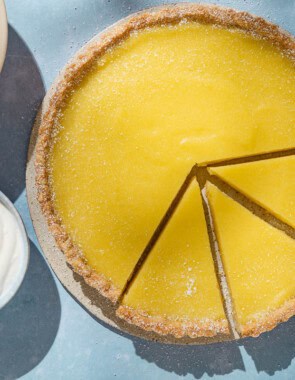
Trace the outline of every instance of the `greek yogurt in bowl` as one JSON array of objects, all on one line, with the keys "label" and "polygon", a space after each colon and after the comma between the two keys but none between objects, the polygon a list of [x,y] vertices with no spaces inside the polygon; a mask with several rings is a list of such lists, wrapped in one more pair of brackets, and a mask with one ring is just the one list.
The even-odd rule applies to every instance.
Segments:
[{"label": "greek yogurt in bowl", "polygon": [[29,254],[29,245],[25,229],[21,219],[18,213],[13,205],[4,194],[0,192],[0,309],[15,295],[21,284],[28,266]]}]

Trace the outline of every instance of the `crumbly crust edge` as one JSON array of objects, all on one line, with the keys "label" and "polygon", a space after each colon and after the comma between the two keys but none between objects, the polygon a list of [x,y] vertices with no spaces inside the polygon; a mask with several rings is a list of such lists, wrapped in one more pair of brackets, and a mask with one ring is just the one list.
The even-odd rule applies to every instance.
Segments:
[{"label": "crumbly crust edge", "polygon": [[[67,95],[73,88],[80,77],[90,68],[94,61],[103,55],[106,51],[127,38],[131,32],[153,26],[177,23],[183,21],[192,21],[212,24],[240,29],[271,41],[275,45],[291,59],[295,62],[295,41],[292,36],[275,25],[261,18],[245,12],[239,12],[232,9],[211,5],[204,5],[184,3],[153,8],[138,13],[119,22],[92,40],[79,51],[61,73],[49,92],[43,105],[41,120],[38,136],[35,165],[38,200],[48,225],[49,229],[73,270],[82,276],[87,283],[113,302],[117,301],[122,290],[115,286],[112,281],[94,270],[88,265],[81,251],[73,243],[53,208],[47,164],[47,158],[52,137],[59,111],[62,107]],[[192,336],[211,336],[227,329],[223,322],[219,325],[211,322],[212,330],[205,323],[193,322],[185,327],[178,323],[167,322],[167,327],[164,327],[163,323],[134,310],[126,309],[126,306],[121,305],[117,313],[132,323],[139,325],[146,330],[152,330],[161,335],[171,333],[175,336],[187,335]],[[295,300],[292,305],[278,310],[269,321],[260,322],[259,326],[254,322],[242,328],[243,336],[255,336],[276,326],[279,322],[287,320],[291,316],[295,314]]]},{"label": "crumbly crust edge", "polygon": [[191,338],[212,337],[219,335],[229,336],[230,334],[227,320],[225,319],[213,321],[208,319],[188,320],[182,319],[176,320],[159,316],[152,316],[141,310],[130,307],[126,305],[120,305],[116,313],[119,317],[131,324],[140,327],[147,331],[152,331],[160,335],[172,335],[177,338],[182,338],[186,336]]},{"label": "crumbly crust edge", "polygon": [[295,298],[292,298],[284,303],[282,306],[275,310],[271,311],[260,317],[252,320],[247,323],[240,326],[240,331],[241,337],[256,337],[263,333],[271,330],[276,327],[279,323],[286,322],[290,318],[295,315]]},{"label": "crumbly crust edge", "polygon": [[[230,335],[229,325],[226,319],[213,321],[206,319],[201,320],[189,321],[182,319],[176,320],[165,318],[162,316],[152,316],[142,310],[133,308],[122,303],[117,310],[116,315],[133,325],[135,325],[147,331],[152,331],[160,335],[166,335],[171,334],[177,338],[181,338],[187,336],[191,338],[208,337],[212,337],[218,335]],[[271,330],[276,327],[279,323],[285,322],[295,314],[295,297],[293,299],[286,301],[284,305],[277,309],[263,315],[244,324],[239,326],[239,334],[241,338],[252,337],[256,337],[263,333]]]}]

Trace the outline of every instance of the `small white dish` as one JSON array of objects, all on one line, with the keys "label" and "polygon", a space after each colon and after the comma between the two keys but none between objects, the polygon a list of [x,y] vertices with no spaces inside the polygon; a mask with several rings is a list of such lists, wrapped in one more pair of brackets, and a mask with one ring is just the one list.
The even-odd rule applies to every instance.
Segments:
[{"label": "small white dish", "polygon": [[7,16],[5,7],[4,0],[0,0],[0,73],[4,62],[6,53],[8,37],[8,27]]},{"label": "small white dish", "polygon": [[11,201],[0,191],[0,202],[12,215],[15,219],[20,231],[22,244],[23,245],[20,257],[20,264],[16,274],[13,280],[10,284],[7,290],[1,295],[0,293],[0,309],[4,307],[14,296],[17,292],[21,285],[28,267],[30,249],[29,247],[29,243],[26,231],[22,220],[18,212]]}]

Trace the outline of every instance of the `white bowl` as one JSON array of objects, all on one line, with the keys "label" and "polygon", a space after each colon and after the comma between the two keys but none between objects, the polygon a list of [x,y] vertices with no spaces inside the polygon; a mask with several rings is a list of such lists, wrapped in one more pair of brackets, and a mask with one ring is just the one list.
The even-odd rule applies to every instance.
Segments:
[{"label": "white bowl", "polygon": [[21,285],[28,267],[30,249],[29,247],[29,243],[26,231],[24,225],[20,216],[18,212],[11,201],[0,191],[0,202],[9,210],[16,220],[20,230],[22,238],[23,246],[22,254],[20,258],[21,262],[20,263],[20,268],[14,280],[9,289],[0,299],[0,309],[6,305],[13,297],[17,292]]},{"label": "white bowl", "polygon": [[1,71],[5,58],[7,46],[8,34],[8,27],[6,11],[5,7],[4,0],[0,0],[0,71]]}]

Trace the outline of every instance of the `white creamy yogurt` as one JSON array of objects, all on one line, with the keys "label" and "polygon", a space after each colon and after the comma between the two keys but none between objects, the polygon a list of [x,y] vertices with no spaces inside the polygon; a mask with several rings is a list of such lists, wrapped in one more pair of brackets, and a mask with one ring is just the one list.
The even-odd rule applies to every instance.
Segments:
[{"label": "white creamy yogurt", "polygon": [[1,203],[0,204],[0,305],[13,296],[17,289],[15,289],[23,268],[25,253],[25,249],[23,233],[16,216]]}]

